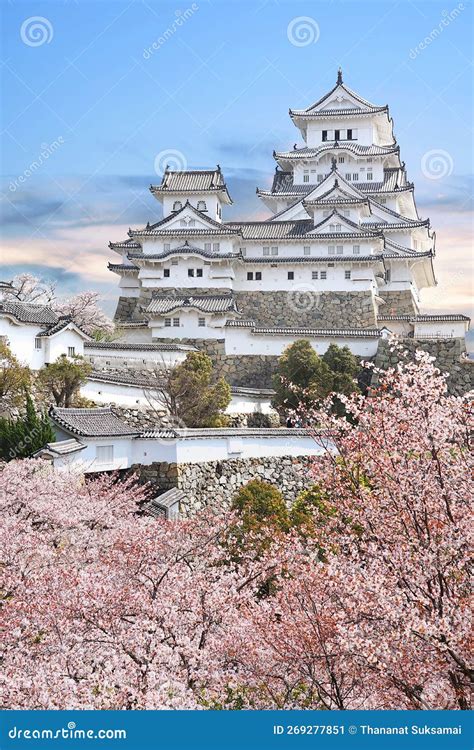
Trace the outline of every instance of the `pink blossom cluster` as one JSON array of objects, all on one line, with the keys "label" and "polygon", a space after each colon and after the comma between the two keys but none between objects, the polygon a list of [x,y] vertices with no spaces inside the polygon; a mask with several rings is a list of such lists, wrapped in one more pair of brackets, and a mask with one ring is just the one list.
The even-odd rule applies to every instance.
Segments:
[{"label": "pink blossom cluster", "polygon": [[289,531],[261,530],[273,542],[263,545],[249,536],[237,555],[227,540],[240,519],[223,508],[207,509],[186,520],[160,521],[141,513],[148,489],[106,475],[90,481],[53,471],[41,461],[13,461],[0,472],[2,632],[1,706],[7,708],[167,709],[182,708],[465,709],[469,707],[469,655],[472,651],[468,572],[472,521],[470,515],[469,426],[466,402],[446,394],[446,383],[426,354],[418,354],[417,361],[379,375],[377,388],[368,398],[357,395],[341,397],[353,421],[335,418],[329,404],[304,416],[305,422],[331,431],[338,450],[314,461],[312,478],[325,502],[315,505],[306,528],[296,527]]}]

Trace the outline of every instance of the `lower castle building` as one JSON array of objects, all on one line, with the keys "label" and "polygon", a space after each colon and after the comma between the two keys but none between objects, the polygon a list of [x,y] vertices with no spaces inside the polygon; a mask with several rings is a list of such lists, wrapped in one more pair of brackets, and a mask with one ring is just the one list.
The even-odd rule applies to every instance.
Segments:
[{"label": "lower castle building", "polygon": [[277,357],[295,338],[308,338],[320,354],[332,343],[349,346],[356,355],[374,356],[380,340],[392,336],[429,339],[464,338],[470,319],[461,315],[427,315],[419,311],[420,291],[436,284],[433,266],[435,235],[428,220],[419,216],[414,197],[414,186],[408,179],[387,106],[374,105],[345,86],[340,70],[334,88],[305,110],[289,110],[302,142],[287,152],[274,152],[276,168],[271,189],[256,192],[272,215],[264,221],[224,222],[225,207],[233,202],[220,167],[211,170],[173,171],[166,169],[160,184],[150,186],[151,193],[162,203],[163,219],[131,230],[127,239],[109,244],[119,257],[108,268],[120,277],[120,294],[115,319],[126,326],[129,340],[198,346],[223,359],[234,358],[241,370],[240,357]]}]

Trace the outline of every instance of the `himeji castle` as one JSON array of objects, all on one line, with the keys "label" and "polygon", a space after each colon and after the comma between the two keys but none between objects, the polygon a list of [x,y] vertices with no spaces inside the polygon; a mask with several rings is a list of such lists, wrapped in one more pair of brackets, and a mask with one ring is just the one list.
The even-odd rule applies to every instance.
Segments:
[{"label": "himeji castle", "polygon": [[349,346],[353,352],[362,356],[374,355],[380,338],[392,336],[463,338],[470,319],[460,315],[428,315],[420,312],[420,291],[436,284],[433,266],[435,235],[428,218],[419,217],[414,195],[414,185],[409,180],[394,133],[388,106],[372,104],[346,86],[340,70],[334,88],[306,109],[290,109],[289,114],[297,130],[298,141],[290,150],[273,152],[276,168],[271,189],[256,192],[271,215],[264,221],[225,221],[226,207],[233,203],[220,166],[209,170],[173,171],[166,169],[160,184],[150,186],[151,193],[162,204],[163,219],[130,230],[128,238],[109,245],[121,257],[108,267],[120,277],[120,294],[115,319],[140,330],[143,342],[178,342],[211,348],[227,357],[278,356],[295,338],[309,338],[317,351],[323,352],[331,342]]}]

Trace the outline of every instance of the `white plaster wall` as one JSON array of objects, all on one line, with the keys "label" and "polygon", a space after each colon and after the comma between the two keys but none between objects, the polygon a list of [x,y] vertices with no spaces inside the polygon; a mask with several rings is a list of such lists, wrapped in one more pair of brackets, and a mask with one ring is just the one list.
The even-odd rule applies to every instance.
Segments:
[{"label": "white plaster wall", "polygon": [[284,350],[296,340],[303,339],[309,340],[314,350],[321,355],[325,353],[331,343],[336,343],[339,347],[348,346],[352,353],[359,356],[374,356],[377,350],[379,338],[345,337],[332,336],[313,338],[309,335],[275,335],[253,334],[249,328],[241,328],[227,327],[225,343],[226,354],[232,355],[264,355],[281,356]]},{"label": "white plaster wall", "polygon": [[171,195],[163,195],[163,217],[173,215],[173,206],[176,201],[181,201],[182,206],[184,206],[187,200],[196,209],[199,201],[205,201],[207,210],[205,215],[217,221],[220,220],[218,215],[217,208],[221,203],[220,199],[218,194],[194,194],[186,193],[178,194],[174,193]]},{"label": "white plaster wall", "polygon": [[69,329],[65,329],[56,335],[46,339],[46,343],[45,362],[50,363],[54,362],[58,357],[64,354],[68,355],[68,347],[75,347],[75,354],[82,357],[84,353],[84,339],[76,331]]},{"label": "white plaster wall", "polygon": [[42,339],[41,349],[35,350],[35,338],[44,329],[39,326],[31,325],[17,325],[12,323],[7,317],[0,316],[0,336],[5,336],[10,349],[16,358],[22,363],[27,365],[32,369],[36,370],[42,367],[45,362],[45,339]]},{"label": "white plaster wall", "polygon": [[158,367],[169,367],[181,363],[186,357],[188,351],[169,351],[138,349],[117,349],[111,350],[95,349],[92,347],[86,347],[86,358],[97,368],[130,366],[132,368],[141,368],[146,367],[152,369]]},{"label": "white plaster wall", "polygon": [[425,337],[433,338],[437,337],[460,338],[464,338],[467,327],[467,321],[434,321],[420,322],[416,321],[414,325],[414,338],[421,338]]},{"label": "white plaster wall", "polygon": [[[244,267],[236,267],[235,291],[285,291],[289,294],[293,291],[323,292],[334,291],[358,291],[369,290],[375,281],[373,270],[365,267],[360,276],[360,264],[351,264],[349,257],[346,265],[335,261],[334,266],[330,267],[332,257],[328,256],[328,264],[321,263],[315,264],[308,263],[294,264],[254,264],[249,263]],[[353,279],[345,279],[345,270],[351,270],[355,278],[366,278],[366,286],[358,284],[354,286]],[[260,280],[247,281],[247,275],[249,271],[254,273],[259,272],[263,275]],[[318,271],[318,279],[312,279],[312,270]],[[294,272],[294,280],[288,280],[288,271]],[[327,279],[321,279],[321,271],[326,271]]]},{"label": "white plaster wall", "polygon": [[346,116],[342,119],[324,118],[323,123],[320,122],[308,121],[307,128],[307,143],[308,147],[314,148],[322,144],[322,131],[340,129],[346,130],[351,128],[358,130],[356,143],[363,145],[370,145],[375,142],[373,137],[378,137],[373,125],[368,119],[354,118]]},{"label": "white plaster wall", "polygon": [[[161,316],[150,320],[149,324],[154,338],[174,339],[179,337],[186,338],[222,339],[225,334],[225,324],[228,316],[220,315],[211,315],[200,312],[195,309],[186,310],[182,309],[170,313],[165,316]],[[180,320],[179,326],[165,326],[165,318],[176,319]],[[206,326],[199,326],[199,318],[205,318]]]}]

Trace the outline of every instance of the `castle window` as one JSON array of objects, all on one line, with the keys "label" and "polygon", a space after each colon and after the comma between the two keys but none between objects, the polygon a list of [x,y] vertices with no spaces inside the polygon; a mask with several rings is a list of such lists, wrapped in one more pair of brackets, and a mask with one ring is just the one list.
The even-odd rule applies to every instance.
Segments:
[{"label": "castle window", "polygon": [[335,132],[335,140],[340,140],[340,135],[341,131],[338,129],[336,129]]},{"label": "castle window", "polygon": [[74,357],[75,355],[75,347],[73,346],[69,346],[68,349],[68,357]]},{"label": "castle window", "polygon": [[171,327],[171,318],[165,318],[164,323],[166,328],[167,327]]},{"label": "castle window", "polygon": [[355,255],[359,255],[360,253],[360,245],[353,245],[353,254]]},{"label": "castle window", "polygon": [[311,250],[310,246],[305,246],[303,249],[304,255],[309,256],[311,252]]},{"label": "castle window", "polygon": [[348,129],[347,132],[347,140],[352,140],[353,138],[353,133],[352,129]]},{"label": "castle window", "polygon": [[40,350],[42,347],[42,340],[40,337],[36,337],[35,340],[35,348],[36,350]]},{"label": "castle window", "polygon": [[340,233],[342,230],[342,225],[340,224],[336,224],[336,232]]},{"label": "castle window", "polygon": [[199,269],[201,268],[197,269],[196,270],[196,276],[201,278],[202,276],[203,278],[203,269]]},{"label": "castle window", "polygon": [[294,272],[292,271],[288,271],[288,280],[294,280]]},{"label": "castle window", "polygon": [[264,246],[263,249],[263,256],[269,256],[270,254],[270,248],[268,246]]},{"label": "castle window", "polygon": [[170,250],[170,243],[164,243],[164,250],[165,252]]},{"label": "castle window", "polygon": [[213,251],[215,252],[219,252],[220,250],[220,243],[218,242],[214,243],[213,244]]},{"label": "castle window", "polygon": [[386,269],[385,275],[385,279],[388,284],[391,280],[391,269]]},{"label": "castle window", "polygon": [[369,158],[367,158],[367,163],[371,163],[373,162],[373,158],[371,157]]},{"label": "castle window", "polygon": [[170,269],[164,269],[163,276],[164,274],[164,278],[169,278],[170,276]]},{"label": "castle window", "polygon": [[345,175],[345,179],[348,181],[351,181],[351,175],[350,173],[346,173]]},{"label": "castle window", "polygon": [[338,159],[338,163],[342,163],[341,164],[345,162],[345,157],[343,156],[339,156]]},{"label": "castle window", "polygon": [[171,265],[177,266],[178,264],[178,259],[174,259],[171,261]]},{"label": "castle window", "polygon": [[328,140],[328,132],[327,130],[323,130],[322,133],[322,141],[324,142]]},{"label": "castle window", "polygon": [[200,317],[199,319],[198,317],[198,326],[201,327],[205,327],[206,325],[206,321],[204,317]]},{"label": "castle window", "polygon": [[358,173],[353,173],[352,177],[353,181],[358,181],[359,177]]},{"label": "castle window", "polygon": [[373,174],[372,172],[368,172],[367,175],[367,180],[373,180]]},{"label": "castle window", "polygon": [[253,280],[254,276],[253,272],[247,272],[247,280]]},{"label": "castle window", "polygon": [[211,252],[212,247],[211,243],[204,243],[204,247],[205,251],[210,252]]},{"label": "castle window", "polygon": [[328,245],[328,254],[330,255],[334,255],[335,253],[335,246],[330,245],[329,247]]},{"label": "castle window", "polygon": [[327,278],[327,272],[325,271],[321,271],[320,276],[321,280],[326,280]]},{"label": "castle window", "polygon": [[197,202],[197,210],[200,211],[207,211],[206,201],[201,200]]},{"label": "castle window", "polygon": [[319,276],[319,272],[317,271],[312,271],[312,279],[314,280],[318,280]]},{"label": "castle window", "polygon": [[343,246],[337,246],[336,249],[336,251],[338,255],[342,255],[343,253]]},{"label": "castle window", "polygon": [[278,248],[279,247],[271,247],[271,255],[273,256],[277,256],[279,251]]},{"label": "castle window", "polygon": [[173,318],[173,327],[179,327],[180,325],[180,318]]},{"label": "castle window", "polygon": [[172,211],[174,212],[179,211],[182,209],[182,205],[181,201],[174,201]]},{"label": "castle window", "polygon": [[344,278],[347,280],[350,280],[351,278],[351,270],[345,270],[344,274]]},{"label": "castle window", "polygon": [[109,463],[113,461],[114,457],[114,445],[97,445],[96,448],[96,460],[100,463]]},{"label": "castle window", "polygon": [[194,269],[192,268],[188,268],[188,277],[194,277]]},{"label": "castle window", "polygon": [[320,182],[322,182],[324,178],[324,175],[320,174],[317,177],[317,181]]},{"label": "castle window", "polygon": [[309,183],[309,174],[304,174],[303,177],[303,182],[305,183]]},{"label": "castle window", "polygon": [[260,272],[256,272],[255,275],[255,280],[261,280],[262,278],[262,273]]}]

